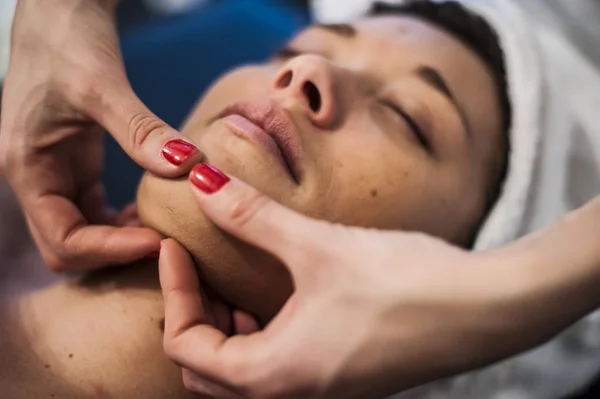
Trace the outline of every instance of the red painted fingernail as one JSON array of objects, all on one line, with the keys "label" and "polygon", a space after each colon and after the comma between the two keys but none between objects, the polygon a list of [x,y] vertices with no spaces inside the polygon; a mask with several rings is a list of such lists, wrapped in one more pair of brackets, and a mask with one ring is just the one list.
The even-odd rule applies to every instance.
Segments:
[{"label": "red painted fingernail", "polygon": [[218,191],[226,184],[230,181],[230,178],[219,170],[205,163],[195,165],[190,174],[190,181],[200,190],[207,194],[212,194]]},{"label": "red painted fingernail", "polygon": [[149,253],[144,257],[147,259],[156,259],[160,257],[160,251],[154,251]]},{"label": "red painted fingernail", "polygon": [[192,154],[198,150],[194,145],[187,142],[179,139],[175,139],[170,141],[165,144],[162,150],[162,154],[167,161],[176,166],[179,166],[185,162]]}]

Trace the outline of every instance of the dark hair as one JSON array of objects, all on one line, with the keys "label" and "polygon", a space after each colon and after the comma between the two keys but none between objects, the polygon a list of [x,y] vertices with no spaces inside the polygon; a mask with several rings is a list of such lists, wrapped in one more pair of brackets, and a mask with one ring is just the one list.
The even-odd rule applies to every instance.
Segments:
[{"label": "dark hair", "polygon": [[499,38],[493,28],[480,16],[468,10],[458,2],[454,1],[434,2],[427,0],[409,0],[401,4],[375,3],[371,11],[370,16],[397,14],[413,16],[435,25],[445,30],[454,36],[475,52],[484,62],[491,71],[498,90],[502,117],[502,126],[504,133],[501,138],[501,142],[503,155],[498,159],[492,159],[492,170],[498,171],[486,193],[486,212],[481,218],[485,217],[498,198],[508,170],[508,154],[510,150],[510,142],[509,131],[511,126],[512,112],[509,97],[504,53],[501,48]]}]

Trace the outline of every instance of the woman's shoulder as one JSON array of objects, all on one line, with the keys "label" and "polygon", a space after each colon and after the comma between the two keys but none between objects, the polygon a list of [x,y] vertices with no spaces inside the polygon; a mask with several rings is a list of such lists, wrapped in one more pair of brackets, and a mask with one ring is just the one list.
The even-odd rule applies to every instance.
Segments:
[{"label": "woman's shoulder", "polygon": [[[162,344],[163,302],[158,282],[156,265],[137,265],[104,271],[52,284],[20,295],[6,315],[11,320],[9,332],[15,342],[2,342],[1,351],[17,348],[0,366],[0,372],[11,369],[29,384],[19,385],[18,380],[9,379],[1,386],[23,393],[13,398],[30,398],[34,394],[49,397],[97,397],[181,399],[194,396],[186,391],[182,384],[180,369],[171,363],[164,354]],[[39,384],[32,382],[48,380]]]}]

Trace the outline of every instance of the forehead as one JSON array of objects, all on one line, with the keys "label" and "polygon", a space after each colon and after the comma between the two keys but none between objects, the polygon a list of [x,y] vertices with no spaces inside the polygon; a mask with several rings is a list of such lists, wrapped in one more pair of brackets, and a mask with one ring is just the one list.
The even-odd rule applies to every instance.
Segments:
[{"label": "forehead", "polygon": [[443,29],[419,18],[411,16],[379,16],[361,19],[351,24],[355,29],[357,33],[357,37],[370,44],[377,44],[381,46],[389,46],[396,45],[400,43],[404,45],[435,45],[449,46],[455,51],[461,51],[462,47],[461,43]]},{"label": "forehead", "polygon": [[445,30],[423,20],[410,16],[385,16],[366,18],[355,22],[350,25],[355,34],[353,34],[346,29],[329,29],[316,26],[308,28],[295,39],[310,47],[327,47],[323,52],[344,63],[345,65],[398,75],[405,69],[414,69],[422,65],[431,66],[439,70],[449,79],[459,79],[464,76],[471,76],[484,80],[487,72],[476,54],[467,47],[459,40]]}]

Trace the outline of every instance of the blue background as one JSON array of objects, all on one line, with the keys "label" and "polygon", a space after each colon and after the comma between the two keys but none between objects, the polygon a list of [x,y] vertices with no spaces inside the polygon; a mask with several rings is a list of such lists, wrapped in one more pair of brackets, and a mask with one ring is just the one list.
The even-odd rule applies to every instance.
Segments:
[{"label": "blue background", "polygon": [[[121,38],[124,59],[132,86],[139,97],[154,113],[175,128],[179,127],[205,89],[226,70],[244,63],[265,60],[308,22],[306,10],[291,3],[269,0],[230,0],[215,2],[179,16],[164,18],[155,18],[142,22],[136,21],[135,27],[121,28]],[[110,205],[119,207],[133,200],[142,170],[129,159],[115,142],[108,135],[104,180]]]}]

